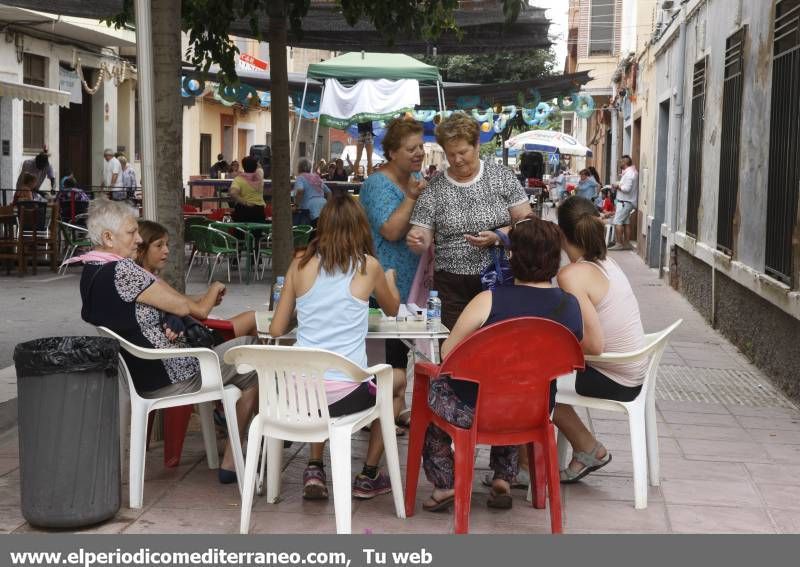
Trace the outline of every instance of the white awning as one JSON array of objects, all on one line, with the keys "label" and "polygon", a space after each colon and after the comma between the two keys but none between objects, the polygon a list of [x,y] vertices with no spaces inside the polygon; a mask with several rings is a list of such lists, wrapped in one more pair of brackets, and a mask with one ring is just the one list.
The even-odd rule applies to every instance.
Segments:
[{"label": "white awning", "polygon": [[66,107],[70,105],[70,93],[65,91],[30,85],[4,81],[0,80],[0,96],[8,96],[22,100],[39,103],[56,105]]}]

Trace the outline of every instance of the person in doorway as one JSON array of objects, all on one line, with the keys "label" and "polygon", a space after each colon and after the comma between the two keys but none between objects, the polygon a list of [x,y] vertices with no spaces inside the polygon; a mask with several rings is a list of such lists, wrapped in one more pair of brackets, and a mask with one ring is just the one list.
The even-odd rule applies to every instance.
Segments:
[{"label": "person in doorway", "polygon": [[630,243],[633,231],[631,223],[631,216],[637,208],[638,198],[638,172],[629,155],[623,155],[620,161],[622,175],[618,183],[611,186],[617,190],[616,203],[616,210],[613,222],[615,229],[616,244],[609,250],[630,250],[632,247]]},{"label": "person in doorway", "polygon": [[56,191],[55,176],[52,167],[49,163],[49,152],[47,146],[43,146],[42,151],[34,158],[23,161],[21,170],[16,183],[16,191],[19,192],[23,187],[23,175],[27,173],[33,175],[37,181],[31,185],[26,188],[37,193],[42,190],[42,185],[45,179],[50,180],[50,192]]},{"label": "person in doorway", "polygon": [[217,157],[217,162],[212,165],[209,172],[212,179],[217,179],[222,178],[222,174],[227,174],[229,171],[229,166],[228,162],[224,158],[224,156],[221,152]]},{"label": "person in doorway", "polygon": [[115,155],[113,149],[106,148],[103,155],[104,159],[102,186],[103,189],[110,191],[109,197],[113,200],[126,200],[127,194],[122,189],[122,169],[120,161]]},{"label": "person in doorway", "polygon": [[367,174],[368,175],[372,173],[373,166],[372,161],[374,134],[372,121],[358,123],[358,135],[356,153],[356,164],[360,166],[361,162],[362,153],[366,148]]}]

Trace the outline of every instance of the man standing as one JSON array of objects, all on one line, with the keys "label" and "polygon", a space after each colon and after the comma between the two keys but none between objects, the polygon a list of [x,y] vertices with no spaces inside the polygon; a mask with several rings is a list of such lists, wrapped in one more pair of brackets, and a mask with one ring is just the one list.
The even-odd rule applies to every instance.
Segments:
[{"label": "man standing", "polygon": [[630,244],[633,230],[630,223],[631,214],[636,210],[638,201],[638,172],[633,164],[631,157],[627,155],[623,155],[620,161],[622,174],[618,184],[611,184],[617,189],[616,204],[616,210],[613,222],[615,229],[616,244],[609,250],[628,250],[632,248]]},{"label": "man standing", "polygon": [[125,200],[127,195],[122,188],[122,168],[119,160],[115,157],[112,149],[106,148],[104,151],[104,157],[103,178],[102,187],[108,190],[112,190],[109,197],[114,200]]},{"label": "man standing", "polygon": [[39,192],[45,179],[49,179],[51,192],[56,190],[55,176],[52,167],[49,163],[49,152],[47,146],[44,146],[39,154],[35,158],[26,160],[23,162],[21,170],[16,183],[16,191],[20,191],[23,187],[22,179],[25,173],[29,173],[36,177],[35,185],[30,188],[34,192]]},{"label": "man standing", "polygon": [[210,177],[213,179],[217,179],[221,178],[221,174],[227,174],[229,171],[229,164],[224,160],[224,155],[220,153],[217,157],[218,161],[211,166],[210,171]]}]

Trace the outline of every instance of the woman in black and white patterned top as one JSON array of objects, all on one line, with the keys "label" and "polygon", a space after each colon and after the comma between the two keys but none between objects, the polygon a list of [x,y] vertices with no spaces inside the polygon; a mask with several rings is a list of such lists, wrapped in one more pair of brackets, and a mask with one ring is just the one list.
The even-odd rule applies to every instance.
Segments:
[{"label": "woman in black and white patterned top", "polygon": [[480,272],[493,261],[489,248],[500,243],[494,230],[499,229],[507,232],[512,222],[525,218],[531,211],[526,193],[509,168],[479,159],[479,125],[464,113],[454,113],[436,127],[437,142],[443,147],[449,164],[444,174],[437,176],[430,181],[427,189],[418,199],[410,220],[412,227],[407,236],[407,245],[420,255],[433,243],[435,255],[434,284],[442,300],[442,324],[452,329],[461,312],[470,300],[481,291]]},{"label": "woman in black and white patterned top", "polygon": [[[165,313],[182,318],[188,316],[204,320],[213,308],[221,302],[226,288],[220,282],[214,282],[205,293],[195,297],[184,295],[134,262],[138,247],[142,240],[138,232],[137,211],[125,202],[99,198],[91,202],[87,224],[89,236],[95,246],[93,251],[80,257],[84,264],[80,285],[83,319],[91,324],[108,328],[139,347],[159,349],[179,348],[188,346],[182,334],[174,332],[165,322]],[[194,357],[148,360],[132,357],[125,351],[121,351],[130,372],[136,391],[144,398],[155,398],[178,395],[198,390],[201,385],[199,362]],[[241,436],[255,410],[257,402],[257,378],[254,372],[239,374],[235,366],[222,362],[221,367],[222,383],[235,385],[242,390],[242,396],[237,403],[238,422]],[[232,450],[228,442],[219,473],[220,482],[227,484],[236,481]],[[214,348],[220,359],[230,347],[256,342],[254,337],[238,337]]]}]

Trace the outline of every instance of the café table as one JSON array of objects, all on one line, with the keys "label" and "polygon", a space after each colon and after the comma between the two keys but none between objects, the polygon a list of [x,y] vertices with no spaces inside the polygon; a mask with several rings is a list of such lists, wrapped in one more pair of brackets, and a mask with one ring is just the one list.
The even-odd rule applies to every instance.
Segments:
[{"label": "caf\u00e9 table", "polygon": [[[426,320],[418,320],[413,315],[394,317],[388,317],[379,309],[370,309],[367,336],[367,340],[386,339],[399,339],[410,348],[411,352],[427,361],[439,362],[439,341],[445,339],[449,336],[449,329],[440,323],[435,330],[427,330]],[[272,319],[273,312],[256,310],[256,324],[259,339],[266,341],[273,341],[277,344],[282,340],[294,340],[296,336],[296,328],[288,333],[279,337],[272,337],[269,333],[269,326]],[[416,306],[410,306],[400,312],[414,313]],[[426,347],[425,352],[421,350],[419,343],[424,343]]]}]

